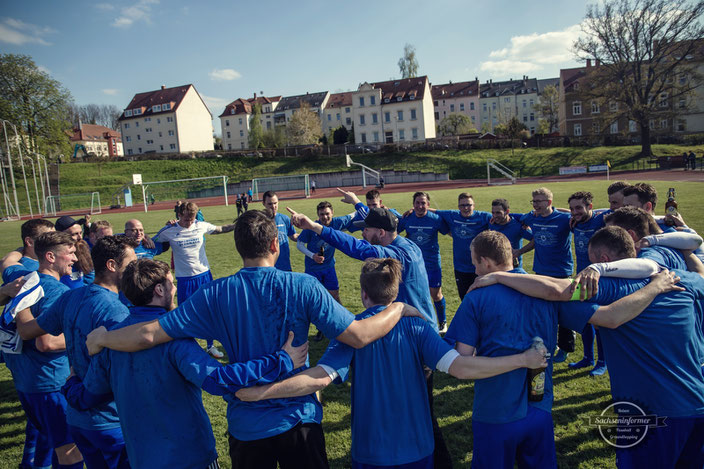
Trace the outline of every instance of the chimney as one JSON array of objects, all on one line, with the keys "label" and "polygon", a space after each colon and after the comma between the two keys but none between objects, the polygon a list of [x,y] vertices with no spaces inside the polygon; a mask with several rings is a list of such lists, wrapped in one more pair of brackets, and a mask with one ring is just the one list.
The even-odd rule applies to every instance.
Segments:
[{"label": "chimney", "polygon": [[166,86],[165,88],[165,85],[161,85],[161,90],[165,90]]},{"label": "chimney", "polygon": [[258,93],[254,92],[254,99],[256,102],[257,95],[257,94]]},{"label": "chimney", "polygon": [[592,63],[591,65],[591,59],[587,59],[586,63],[586,67],[588,68],[591,67]]}]

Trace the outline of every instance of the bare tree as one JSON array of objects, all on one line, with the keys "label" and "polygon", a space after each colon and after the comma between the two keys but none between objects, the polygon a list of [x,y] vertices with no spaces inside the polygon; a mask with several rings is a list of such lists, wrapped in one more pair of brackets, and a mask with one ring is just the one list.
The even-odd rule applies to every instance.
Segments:
[{"label": "bare tree", "polygon": [[401,78],[413,78],[417,77],[418,73],[418,62],[416,58],[416,54],[415,47],[407,43],[404,47],[404,52],[403,57],[400,58],[398,62],[399,69],[401,74]]},{"label": "bare tree", "polygon": [[316,112],[312,111],[307,103],[302,102],[300,108],[294,113],[286,127],[286,133],[289,145],[306,145],[318,143],[318,141],[322,135],[321,124],[320,118]]},{"label": "bare tree", "polygon": [[96,104],[78,105],[72,104],[68,112],[68,119],[73,125],[77,127],[79,123],[86,124],[92,124],[99,125],[113,129],[117,129],[118,119],[121,114],[121,110],[114,105]]},{"label": "bare tree", "polygon": [[586,85],[579,88],[586,104],[592,102],[602,111],[601,120],[605,125],[624,117],[637,123],[641,133],[642,156],[651,156],[650,134],[650,120],[671,119],[676,115],[676,106],[680,113],[682,100],[686,101],[702,80],[697,72],[694,59],[703,60],[698,51],[702,46],[704,31],[700,19],[704,10],[704,1],[670,0],[606,0],[602,5],[596,4],[589,6],[582,25],[583,37],[574,43],[575,54],[582,59],[595,59],[600,66],[587,68]]},{"label": "bare tree", "polygon": [[558,129],[559,117],[559,93],[555,85],[547,85],[544,89],[540,96],[537,104],[535,105],[534,110],[538,112],[541,118],[540,120],[545,122],[544,126],[547,131],[544,133],[551,133]]}]

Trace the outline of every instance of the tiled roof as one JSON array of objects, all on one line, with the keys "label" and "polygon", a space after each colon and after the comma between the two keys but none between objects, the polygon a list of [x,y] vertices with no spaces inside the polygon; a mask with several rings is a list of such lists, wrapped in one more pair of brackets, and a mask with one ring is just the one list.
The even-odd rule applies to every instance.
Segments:
[{"label": "tiled roof", "polygon": [[415,100],[422,100],[424,96],[425,87],[428,82],[428,76],[422,76],[413,78],[401,79],[372,83],[371,86],[382,91],[382,104],[388,104],[396,102],[405,102]]},{"label": "tiled roof", "polygon": [[80,128],[76,127],[70,137],[70,141],[104,141],[110,138],[116,138],[119,143],[121,140],[121,133],[107,127],[90,124],[81,124]]},{"label": "tiled roof", "polygon": [[556,87],[557,89],[559,86],[559,77],[555,78],[543,79],[537,79],[538,94],[542,94],[545,87],[552,85]]},{"label": "tiled roof", "polygon": [[538,88],[537,79],[524,77],[522,80],[511,80],[500,82],[489,82],[480,85],[480,98],[486,98],[509,95],[513,95],[531,93],[538,93]]},{"label": "tiled roof", "polygon": [[560,79],[565,90],[569,89],[574,83],[578,81],[586,75],[586,67],[577,67],[579,68],[563,69],[560,70]]},{"label": "tiled roof", "polygon": [[323,101],[328,93],[329,92],[326,91],[322,92],[308,93],[301,95],[283,97],[279,103],[276,110],[279,111],[283,111],[291,109],[299,109],[302,103],[306,103],[311,108],[319,108],[323,105]]},{"label": "tiled roof", "polygon": [[464,82],[454,83],[451,82],[446,84],[432,85],[431,92],[433,100],[448,98],[454,98],[472,96],[477,96],[479,91],[479,84],[478,80]]},{"label": "tiled roof", "polygon": [[260,96],[247,99],[240,98],[228,104],[223,112],[219,117],[223,117],[228,115],[247,114],[252,114],[253,110],[253,104],[271,104],[281,100],[281,96],[269,97]]},{"label": "tiled roof", "polygon": [[331,93],[326,105],[326,108],[338,108],[352,105],[352,92],[344,92],[340,93],[336,93],[332,94]]},{"label": "tiled roof", "polygon": [[[166,88],[163,86],[158,90],[141,93],[136,94],[125,109],[128,110],[140,109],[142,113],[126,117],[124,111],[118,120],[130,119],[128,118],[148,116],[165,112],[174,112],[180,104],[188,91],[193,85],[190,84],[172,88]],[[154,111],[153,107],[154,105],[170,104],[170,108],[166,110]]]}]

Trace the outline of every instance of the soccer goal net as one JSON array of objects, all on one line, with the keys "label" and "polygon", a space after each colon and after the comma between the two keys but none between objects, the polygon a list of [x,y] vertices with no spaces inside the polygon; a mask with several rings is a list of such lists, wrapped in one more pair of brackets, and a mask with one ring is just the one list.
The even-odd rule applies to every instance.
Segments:
[{"label": "soccer goal net", "polygon": [[65,194],[53,196],[49,196],[44,199],[44,212],[45,216],[57,216],[57,214],[83,214],[88,213],[92,215],[101,213],[102,211],[99,192],[85,192],[87,193]]},{"label": "soccer goal net", "polygon": [[[227,176],[222,175],[218,176],[160,181],[144,182],[141,185],[141,194],[135,194],[138,198],[135,202],[142,202],[146,211],[148,211],[148,207],[156,203],[168,201],[203,199],[212,198],[223,202],[228,206],[227,193]],[[137,186],[137,191],[133,191],[139,193],[139,186]]]},{"label": "soccer goal net", "polygon": [[253,178],[252,183],[253,199],[260,200],[265,192],[269,191],[273,191],[277,193],[278,198],[305,198],[310,197],[310,183],[309,174],[301,175],[260,178]]},{"label": "soccer goal net", "polygon": [[493,159],[487,159],[487,185],[504,185],[515,184],[516,180],[515,172]]}]

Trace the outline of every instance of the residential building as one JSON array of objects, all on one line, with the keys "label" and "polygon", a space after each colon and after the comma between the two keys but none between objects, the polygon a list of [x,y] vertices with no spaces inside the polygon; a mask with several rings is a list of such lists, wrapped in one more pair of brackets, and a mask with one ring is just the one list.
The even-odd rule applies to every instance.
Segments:
[{"label": "residential building", "polygon": [[212,115],[193,85],[190,84],[172,88],[163,86],[158,90],[136,94],[125,109],[119,119],[124,148],[127,155],[150,153],[181,153],[214,150],[213,138]]},{"label": "residential building", "polygon": [[437,124],[450,114],[456,113],[465,115],[470,118],[472,126],[478,130],[481,128],[481,120],[479,108],[479,82],[476,77],[474,81],[470,81],[455,83],[450,82],[446,84],[432,85],[431,90],[434,108],[434,117]]},{"label": "residential building", "polygon": [[274,128],[274,114],[281,99],[281,96],[269,97],[257,97],[256,92],[253,97],[248,99],[240,98],[228,104],[223,112],[219,117],[221,122],[222,140],[222,147],[226,150],[249,149],[249,133],[251,124],[250,119],[253,113],[254,105],[258,104],[261,108],[260,123],[264,131],[271,130]]},{"label": "residential building", "polygon": [[490,79],[486,83],[481,85],[479,90],[480,96],[479,100],[481,121],[481,132],[494,132],[495,127],[499,124],[505,124],[514,117],[525,124],[532,134],[536,131],[538,123],[535,106],[538,101],[538,90],[537,79],[523,76],[521,80],[511,80],[500,82],[494,82]]},{"label": "residential building", "polygon": [[74,147],[74,157],[82,147],[87,154],[99,157],[105,157],[112,158],[124,156],[121,134],[117,131],[104,126],[89,124],[83,124],[79,123],[79,126],[74,128],[69,140]]},{"label": "residential building", "polygon": [[301,95],[283,97],[280,101],[274,113],[274,125],[280,125],[285,126],[290,120],[294,113],[298,111],[303,106],[307,106],[309,110],[317,114],[321,120],[321,127],[323,111],[330,96],[328,91],[322,92],[308,93]]},{"label": "residential building", "polygon": [[329,136],[331,131],[343,126],[350,132],[353,126],[352,99],[352,92],[331,93],[323,111],[322,120],[322,127],[324,134]]},{"label": "residential building", "polygon": [[428,76],[372,83],[363,82],[352,95],[352,109],[356,144],[373,143],[398,143],[423,141],[436,136],[433,105]]},{"label": "residential building", "polygon": [[[538,101],[535,107],[535,113],[538,123],[534,126],[537,131],[540,120],[544,120],[549,121],[549,116],[545,115],[541,112],[540,107],[543,101],[543,93],[546,87],[553,85],[558,92],[558,101],[556,104],[555,109],[557,116],[557,123],[558,128],[548,129],[548,133],[559,131],[559,84],[560,80],[557,76],[556,78],[540,79],[537,80],[538,96]],[[531,130],[531,134],[533,134],[534,130]]]}]

